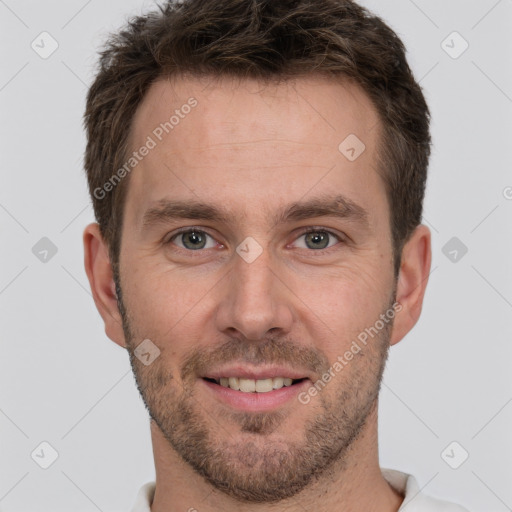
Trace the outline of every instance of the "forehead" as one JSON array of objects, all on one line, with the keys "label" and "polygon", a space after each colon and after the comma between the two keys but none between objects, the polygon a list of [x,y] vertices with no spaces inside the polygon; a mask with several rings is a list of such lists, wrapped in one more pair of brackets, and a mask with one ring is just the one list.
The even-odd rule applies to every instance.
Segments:
[{"label": "forehead", "polygon": [[130,175],[126,208],[132,210],[133,219],[140,219],[147,208],[164,198],[188,197],[197,200],[221,202],[244,216],[250,211],[266,213],[290,200],[297,200],[311,191],[322,194],[335,189],[357,202],[368,203],[368,195],[377,194],[373,206],[385,206],[384,185],[376,171],[377,145],[380,128],[378,116],[370,100],[361,88],[347,80],[337,81],[320,77],[299,78],[279,83],[263,83],[256,80],[237,80],[226,77],[177,77],[159,80],[151,86],[133,118],[130,146],[135,151],[151,141],[151,148]]},{"label": "forehead", "polygon": [[[331,147],[348,130],[367,138],[378,122],[378,117],[369,98],[360,87],[346,79],[330,79],[314,76],[292,79],[286,81],[265,83],[252,79],[239,80],[228,77],[186,77],[176,76],[169,79],[161,79],[152,84],[137,111],[132,124],[133,141],[142,141],[149,129],[170,121],[172,138],[187,138],[190,142],[199,141],[205,146],[216,143],[271,142],[284,135],[289,144],[318,144]],[[187,103],[197,102],[197,106],[192,109],[194,128],[193,134],[178,126],[190,112]]]}]

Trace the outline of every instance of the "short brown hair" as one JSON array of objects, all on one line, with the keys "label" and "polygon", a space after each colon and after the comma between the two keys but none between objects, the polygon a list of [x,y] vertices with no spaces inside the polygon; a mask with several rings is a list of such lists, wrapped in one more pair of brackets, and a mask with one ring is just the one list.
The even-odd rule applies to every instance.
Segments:
[{"label": "short brown hair", "polygon": [[112,265],[118,265],[124,204],[128,177],[99,198],[97,192],[122,165],[128,152],[128,137],[134,115],[150,85],[158,79],[175,75],[204,75],[259,79],[264,81],[281,80],[314,74],[352,79],[367,93],[377,110],[383,127],[379,148],[379,171],[383,178],[391,212],[390,217],[396,277],[398,273],[403,245],[421,221],[430,149],[429,111],[422,92],[407,63],[403,44],[395,32],[380,19],[351,0],[169,0],[155,12],[132,18],[120,32],[110,36],[100,57],[100,69],[88,93],[84,121],[87,137],[84,163],[96,218],[109,249]]}]

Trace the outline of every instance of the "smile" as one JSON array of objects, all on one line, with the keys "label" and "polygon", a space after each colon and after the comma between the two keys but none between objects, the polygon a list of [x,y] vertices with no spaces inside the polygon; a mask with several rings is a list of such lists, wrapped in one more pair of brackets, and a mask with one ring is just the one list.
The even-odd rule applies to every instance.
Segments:
[{"label": "smile", "polygon": [[221,377],[217,379],[205,379],[230,389],[247,393],[266,393],[286,387],[291,386],[303,380],[304,379],[294,379],[287,377],[280,377],[261,379],[251,379],[239,377]]}]

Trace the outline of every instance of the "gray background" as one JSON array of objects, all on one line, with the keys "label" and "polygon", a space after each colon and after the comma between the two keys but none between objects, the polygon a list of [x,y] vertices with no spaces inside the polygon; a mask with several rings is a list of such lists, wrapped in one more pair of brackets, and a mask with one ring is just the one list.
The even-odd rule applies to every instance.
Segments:
[{"label": "gray background", "polygon": [[[0,0],[0,30],[2,62],[0,73],[0,228],[2,235],[0,283],[1,346],[0,377],[0,511],[129,511],[140,486],[154,476],[148,417],[134,383],[126,352],[108,339],[92,300],[83,267],[82,230],[93,218],[82,167],[85,140],[81,125],[86,91],[94,72],[97,50],[106,33],[119,27],[127,16],[145,11],[153,2],[84,0],[48,1]],[[380,409],[380,465],[412,473],[427,494],[456,501],[475,512],[512,510],[512,380],[510,375],[512,292],[512,176],[511,172],[512,96],[512,0],[449,1],[435,0],[366,1],[362,3],[384,17],[405,41],[414,72],[423,87],[432,111],[433,152],[423,219],[433,233],[433,264],[422,316],[414,330],[392,350],[384,378]],[[42,47],[43,30],[59,43],[58,49],[45,60],[31,48],[32,41]],[[58,453],[58,459],[45,470],[37,464],[49,462],[50,450],[39,445],[46,440]],[[40,253],[49,247],[43,236],[51,240],[58,252]],[[447,464],[459,465],[466,450],[470,457],[455,470]],[[45,39],[44,49],[51,49],[51,39]],[[464,43],[454,30],[470,45],[463,54]]]}]

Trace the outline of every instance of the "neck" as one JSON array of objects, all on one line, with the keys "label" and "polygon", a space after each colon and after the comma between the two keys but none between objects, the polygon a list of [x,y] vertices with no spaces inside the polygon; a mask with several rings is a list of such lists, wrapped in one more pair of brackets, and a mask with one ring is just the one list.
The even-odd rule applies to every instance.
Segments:
[{"label": "neck", "polygon": [[151,420],[151,430],[156,472],[156,489],[150,512],[167,512],[188,511],[209,512],[275,512],[285,509],[289,512],[300,512],[317,509],[320,503],[323,512],[354,512],[362,510],[369,512],[397,512],[403,500],[403,496],[393,489],[381,474],[378,458],[377,413],[378,401],[376,401],[360,436],[353,441],[343,462],[325,472],[314,482],[295,496],[279,503],[263,504],[242,503],[214,488],[181,459],[169,444],[156,424]]}]

